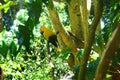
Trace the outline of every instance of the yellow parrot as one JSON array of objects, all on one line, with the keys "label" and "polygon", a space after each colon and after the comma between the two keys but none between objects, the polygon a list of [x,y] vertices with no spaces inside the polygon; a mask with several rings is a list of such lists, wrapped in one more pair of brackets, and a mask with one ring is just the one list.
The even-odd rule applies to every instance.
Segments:
[{"label": "yellow parrot", "polygon": [[56,32],[54,32],[50,29],[45,26],[41,26],[40,29],[41,33],[43,33],[43,35],[46,39],[48,42],[53,44],[57,50],[58,51],[59,50],[58,46],[57,42],[58,44],[57,35],[54,33]]}]

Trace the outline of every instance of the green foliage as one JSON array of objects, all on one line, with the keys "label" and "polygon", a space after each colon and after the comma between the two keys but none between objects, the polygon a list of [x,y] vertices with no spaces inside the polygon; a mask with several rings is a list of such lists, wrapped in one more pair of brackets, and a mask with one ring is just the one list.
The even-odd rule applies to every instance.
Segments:
[{"label": "green foliage", "polygon": [[16,2],[12,1],[8,1],[6,4],[0,5],[0,10],[3,10],[4,8],[4,11],[6,14],[9,9],[11,5],[12,6],[16,4]]},{"label": "green foliage", "polygon": [[17,26],[18,28],[17,32],[16,30],[16,35],[18,39],[18,42],[20,46],[24,45],[26,48],[27,52],[29,52],[29,48],[31,43],[30,44],[30,40],[33,40],[33,31],[35,24],[33,19],[31,19],[33,18],[28,15],[28,11],[25,9],[20,10],[17,14],[17,17],[15,21],[16,28]]},{"label": "green foliage", "polygon": [[0,48],[0,52],[3,57],[6,58],[8,51],[9,46],[3,41],[2,40],[2,44]]},{"label": "green foliage", "polygon": [[[61,15],[60,19],[64,26],[70,26],[69,15],[68,9],[68,5],[67,5],[63,3],[56,3],[55,6],[57,7],[57,11],[59,15],[60,17]],[[58,6],[58,4],[59,4],[59,5]]]},{"label": "green foliage", "polygon": [[16,35],[18,39],[18,42],[20,46],[24,45],[25,46],[27,51],[29,52],[30,42],[30,37],[32,40],[33,35],[32,31],[34,26],[33,21],[29,18],[27,10],[21,10],[17,13],[17,17],[15,23],[15,24],[18,29],[16,32]]},{"label": "green foliage", "polygon": [[120,20],[120,13],[117,13],[120,11],[119,7],[120,9],[120,2],[116,2],[112,7],[110,11],[110,12],[115,11],[115,13],[114,13],[109,17],[113,19],[112,22],[115,23],[119,22]]},{"label": "green foliage", "polygon": [[87,64],[87,69],[86,80],[93,80],[95,76],[96,69],[100,59],[98,57],[97,59],[93,61],[89,61],[88,66]]},{"label": "green foliage", "polygon": [[66,47],[67,48],[65,48],[60,52],[63,54],[60,55],[63,60],[67,59],[68,57],[72,52],[72,50],[70,50],[70,49]]},{"label": "green foliage", "polygon": [[0,38],[0,53],[6,60],[7,56],[12,59],[14,58],[12,57],[16,57],[18,53],[17,51],[17,47],[16,42],[14,38],[14,36],[15,36],[13,32],[10,32],[4,31],[0,34],[2,35]]},{"label": "green foliage", "polygon": [[22,9],[20,10],[19,10],[16,16],[16,26],[22,25],[26,25],[25,24],[29,17],[28,15],[28,11],[26,9]]},{"label": "green foliage", "polygon": [[66,2],[70,3],[71,0],[66,0]]},{"label": "green foliage", "polygon": [[112,60],[113,61],[112,64],[113,66],[117,66],[120,62],[120,48],[119,48],[114,56]]},{"label": "green foliage", "polygon": [[33,19],[33,23],[36,24],[40,23],[39,22],[39,18],[42,11],[42,2],[43,4],[42,0],[31,0],[28,4],[28,9],[27,7],[28,11],[29,17]]},{"label": "green foliage", "polygon": [[[105,48],[106,43],[110,40],[112,34],[115,28],[114,26],[115,26],[118,21],[119,23],[119,12],[118,14],[119,10],[119,2],[110,0],[111,1],[105,1],[104,3],[104,7],[103,16],[101,21],[104,22],[104,25],[100,25],[104,27],[100,30],[99,29],[99,33],[95,36],[95,42],[93,46],[94,50],[95,51],[101,55],[103,51]],[[115,3],[112,3],[113,2]]]},{"label": "green foliage", "polygon": [[[107,26],[110,26],[114,25],[115,26],[118,21],[119,23],[119,16],[120,14],[117,12],[119,12],[120,2],[117,0],[109,0],[111,1],[107,1],[107,5],[105,5],[104,12],[104,18],[103,19],[105,23],[105,26],[107,24]],[[108,23],[106,23],[106,22],[107,22]],[[109,24],[110,24],[111,25],[109,25]]]},{"label": "green foliage", "polygon": [[17,46],[14,41],[12,41],[9,47],[10,51],[9,53],[11,54],[11,57],[16,57],[18,53],[17,50]]},{"label": "green foliage", "polygon": [[52,0],[48,0],[48,1],[47,5],[49,9],[53,9],[54,8],[54,4],[53,4]]},{"label": "green foliage", "polygon": [[[94,50],[95,51],[101,55],[105,47],[105,45],[109,39],[108,34],[109,34],[107,30],[106,32],[107,29],[103,29],[106,31],[101,30],[100,32],[99,30],[99,34],[95,36],[95,42],[93,46]],[[103,34],[104,34],[104,35],[103,36]]]},{"label": "green foliage", "polygon": [[40,60],[34,61],[35,60],[30,60],[26,61],[22,60],[22,57],[21,59],[19,55],[19,59],[18,59],[15,61],[14,62],[10,60],[8,61],[4,61],[4,63],[6,63],[1,65],[4,70],[5,78],[5,80],[15,79],[16,80],[21,79],[19,80],[34,79],[38,79],[47,80],[51,80],[50,76],[48,75],[51,69],[49,65],[42,64],[47,62],[45,61],[47,60],[44,60],[40,62],[38,61]]},{"label": "green foliage", "polygon": [[54,4],[53,4],[52,0],[42,0],[46,6],[50,9],[53,9],[54,8]]},{"label": "green foliage", "polygon": [[[6,60],[6,58],[0,58],[0,66],[4,69],[5,79],[6,80],[13,80],[11,79],[19,80],[17,79],[24,80],[31,79],[35,80],[39,79],[44,80],[52,80],[51,73],[51,68],[49,64],[49,61],[47,55],[46,46],[47,48],[46,43],[47,43],[45,39],[44,41],[43,35],[42,37],[38,29],[34,29],[33,31],[35,39],[34,40],[33,45],[31,45],[32,50],[32,54],[30,54],[26,55],[24,49],[22,48],[21,52],[18,53],[16,57],[11,60],[11,57],[10,59],[8,55]],[[62,58],[62,54],[56,57],[55,58],[55,54],[59,54],[58,53],[54,51],[56,50],[52,50],[53,46],[51,46],[51,48],[52,62],[54,63],[55,69],[55,73],[54,75],[56,79],[57,80],[68,71],[69,68],[67,63],[66,63],[65,59]],[[16,44],[17,47],[17,44],[12,42],[11,40],[10,44],[12,44],[9,48],[3,47],[3,46],[2,44],[2,48],[7,49],[12,48],[12,51],[8,53],[12,53],[13,52],[15,54],[14,50],[16,49],[14,44]],[[9,36],[5,37],[8,38],[8,37]],[[5,43],[4,45],[6,46]],[[7,51],[9,50],[4,50]],[[14,54],[13,56],[15,57]],[[0,51],[2,51],[1,49]]]},{"label": "green foliage", "polygon": [[79,52],[78,52],[76,57],[79,59],[81,59],[84,52],[84,49],[80,49]]}]

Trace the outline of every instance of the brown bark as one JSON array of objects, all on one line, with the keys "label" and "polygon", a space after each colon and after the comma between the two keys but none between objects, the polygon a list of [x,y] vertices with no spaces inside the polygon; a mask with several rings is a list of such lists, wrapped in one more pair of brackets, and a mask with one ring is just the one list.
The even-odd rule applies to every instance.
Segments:
[{"label": "brown bark", "polygon": [[[73,41],[68,33],[63,27],[62,23],[61,23],[58,15],[55,7],[52,8],[52,9],[48,7],[48,10],[53,24],[53,26],[56,32],[58,32],[58,36],[59,34],[61,36],[63,41],[64,41],[65,45],[66,45],[75,52],[77,51],[77,48],[75,44],[74,45],[74,41]],[[54,5],[53,2],[52,4]],[[72,45],[72,46],[71,47],[71,45]]]},{"label": "brown bark", "polygon": [[2,32],[3,27],[2,16],[2,11],[0,11],[0,32]]},{"label": "brown bark", "polygon": [[0,80],[3,80],[4,76],[3,75],[3,71],[1,67],[0,68]]},{"label": "brown bark", "polygon": [[75,61],[74,56],[73,54],[70,54],[69,58],[67,60],[69,67],[70,65],[70,70],[74,72],[74,64],[75,66],[74,61],[75,63],[74,59]]},{"label": "brown bark", "polygon": [[108,43],[107,42],[106,48],[103,53],[101,59],[97,68],[95,79],[96,80],[103,80],[105,77],[108,67],[109,64],[112,58],[115,53],[115,51],[119,48],[120,42],[120,24],[119,24],[113,33],[112,37],[111,38]]},{"label": "brown bark", "polygon": [[[80,21],[85,20],[80,17],[83,12],[83,10],[85,14],[82,15],[82,16],[87,18],[85,19],[88,19],[90,12],[91,4],[91,0],[86,0],[82,2],[83,1],[79,2],[81,1],[79,0],[70,0],[70,2],[68,2],[65,0],[53,0],[53,1],[66,3],[68,6],[69,13],[70,17],[70,19],[71,27],[70,25],[73,34],[75,34],[75,36],[81,40],[83,40],[83,28],[85,27],[82,26],[82,22]],[[82,12],[81,12],[80,11],[80,3],[81,3],[82,7],[83,6],[81,11],[82,11]],[[79,47],[79,40],[76,41],[76,42]],[[89,6],[86,5],[89,4]],[[84,31],[87,32],[89,31]]]},{"label": "brown bark", "polygon": [[87,41],[88,35],[88,15],[87,4],[87,0],[80,0],[80,11],[81,17],[80,15],[82,30],[83,28],[83,34],[84,40],[85,46]]},{"label": "brown bark", "polygon": [[[101,25],[100,20],[96,30],[96,34],[98,34],[99,30],[101,29]],[[95,1],[93,5],[94,5],[94,14],[96,15],[97,14],[96,10],[97,12],[97,6]]]},{"label": "brown bark", "polygon": [[[75,35],[78,39],[75,39],[75,43],[76,43],[77,47],[81,48],[81,44],[79,40],[85,40],[83,39],[83,29],[82,30],[81,19],[80,19],[81,14],[80,14],[80,7],[79,6],[80,5],[80,1],[79,0],[71,0],[70,3],[68,3],[69,16],[70,16],[70,24],[71,26],[70,27],[71,27],[71,30],[73,34],[75,34]],[[79,39],[79,40],[78,40]]]},{"label": "brown bark", "polygon": [[96,15],[95,14],[94,19],[91,25],[89,33],[85,47],[84,53],[80,62],[80,70],[78,76],[78,80],[85,80],[85,75],[86,71],[87,67],[86,69],[88,59],[90,54],[91,49],[94,39],[96,29],[102,15],[102,2],[100,2],[97,0],[95,0],[97,6],[95,7],[97,8]]},{"label": "brown bark", "polygon": [[[119,63],[115,66],[110,66],[108,73],[111,75],[112,75],[112,80],[120,80],[120,73],[119,72],[120,68],[120,64]],[[116,54],[115,53],[115,55],[116,55]]]}]

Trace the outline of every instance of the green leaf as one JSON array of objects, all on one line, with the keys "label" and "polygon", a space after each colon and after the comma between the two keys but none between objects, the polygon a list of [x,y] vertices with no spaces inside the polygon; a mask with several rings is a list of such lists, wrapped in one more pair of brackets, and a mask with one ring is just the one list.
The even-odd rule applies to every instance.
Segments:
[{"label": "green leaf", "polygon": [[66,2],[70,3],[71,0],[66,0]]},{"label": "green leaf", "polygon": [[7,44],[3,41],[2,40],[2,44],[0,48],[0,53],[5,59],[7,56],[9,48],[8,44]]},{"label": "green leaf", "polygon": [[49,9],[53,10],[52,9],[54,8],[54,4],[53,4],[52,0],[49,0],[47,5]]},{"label": "green leaf", "polygon": [[16,4],[16,2],[12,1],[8,1],[6,4],[0,5],[0,10],[4,9],[4,11],[6,14],[9,9],[9,7]]},{"label": "green leaf", "polygon": [[79,60],[82,56],[84,52],[84,49],[80,49],[80,50],[77,54],[77,58],[79,58]]},{"label": "green leaf", "polygon": [[62,53],[61,56],[62,54],[62,59],[66,59],[69,55],[70,54],[73,52],[68,48],[64,48],[61,52]]},{"label": "green leaf", "polygon": [[17,45],[12,41],[10,45],[10,54],[14,56],[15,57],[16,57],[18,53],[17,52]]},{"label": "green leaf", "polygon": [[25,23],[28,19],[29,18],[28,13],[29,12],[25,9],[22,9],[18,11],[17,16],[17,22],[18,20],[17,26],[18,24],[21,25],[25,25]]},{"label": "green leaf", "polygon": [[34,24],[38,24],[39,22],[39,18],[42,11],[42,2],[43,4],[42,0],[34,0],[30,1],[29,5],[30,7],[28,9],[28,13],[31,19],[32,18],[34,22]]},{"label": "green leaf", "polygon": [[86,80],[93,80],[95,76],[95,74],[97,67],[98,64],[100,59],[98,58],[94,61],[92,61],[88,63],[87,67]]}]

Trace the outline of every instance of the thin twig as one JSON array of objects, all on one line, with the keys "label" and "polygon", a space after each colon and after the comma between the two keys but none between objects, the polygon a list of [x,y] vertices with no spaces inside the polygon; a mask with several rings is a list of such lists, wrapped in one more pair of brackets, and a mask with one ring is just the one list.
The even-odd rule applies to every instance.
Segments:
[{"label": "thin twig", "polygon": [[51,67],[51,72],[52,80],[55,80],[54,71],[54,64],[52,62],[52,58],[50,54],[50,46],[48,41],[47,46],[48,56],[48,60]]}]

